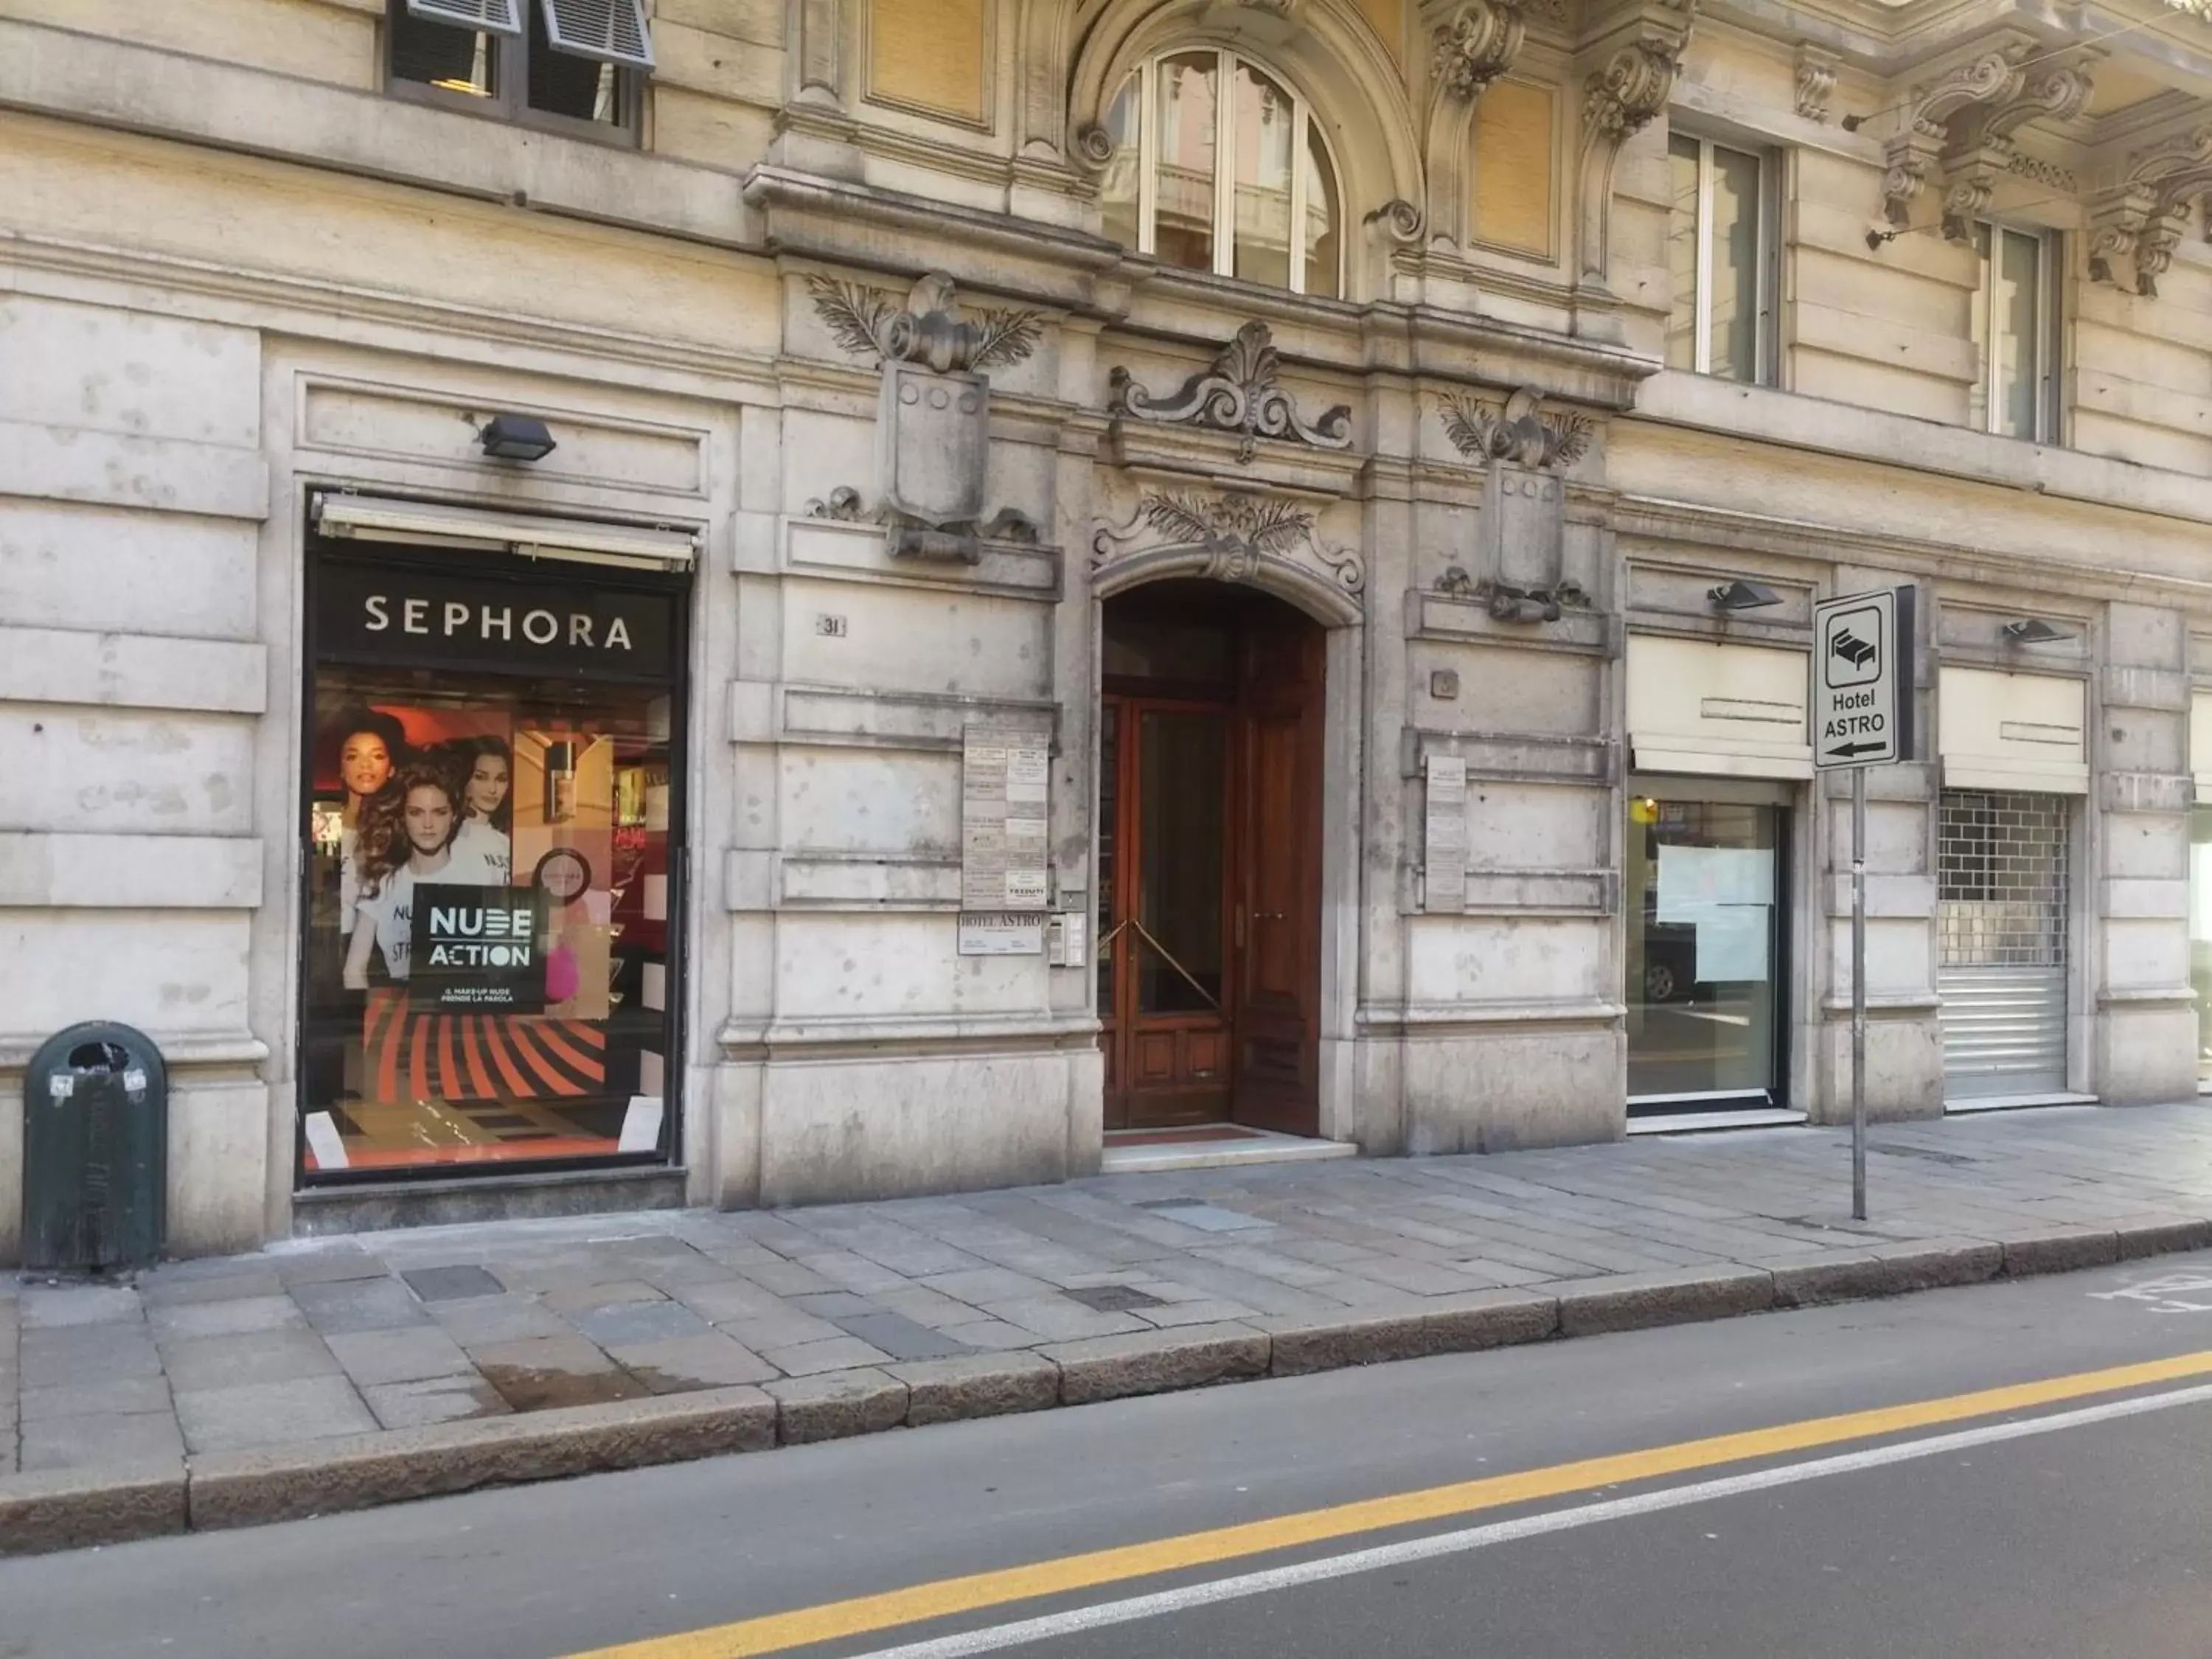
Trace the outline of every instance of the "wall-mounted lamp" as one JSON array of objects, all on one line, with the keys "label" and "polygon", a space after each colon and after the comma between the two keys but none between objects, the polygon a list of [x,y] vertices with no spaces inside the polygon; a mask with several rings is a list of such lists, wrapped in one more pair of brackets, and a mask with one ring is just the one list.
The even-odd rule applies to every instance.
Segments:
[{"label": "wall-mounted lamp", "polygon": [[1709,590],[1708,598],[1715,608],[1725,611],[1744,611],[1772,606],[1781,603],[1781,596],[1773,590],[1762,585],[1739,579],[1733,579]]},{"label": "wall-mounted lamp", "polygon": [[2002,625],[2002,631],[2008,642],[2023,645],[2051,643],[2075,637],[2076,629],[2039,617],[2010,620]]},{"label": "wall-mounted lamp", "polygon": [[495,415],[478,432],[478,445],[489,457],[534,463],[557,447],[544,422],[532,417],[502,413]]}]

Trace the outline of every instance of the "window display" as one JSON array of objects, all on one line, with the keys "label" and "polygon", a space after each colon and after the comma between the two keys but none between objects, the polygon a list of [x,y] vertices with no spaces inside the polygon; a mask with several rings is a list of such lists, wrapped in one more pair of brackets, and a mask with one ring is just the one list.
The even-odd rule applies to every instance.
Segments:
[{"label": "window display", "polygon": [[1780,1091],[1781,892],[1784,812],[1773,805],[1667,798],[1638,792],[1629,803],[1627,878],[1628,1088],[1632,1115],[1778,1104]]},{"label": "window display", "polygon": [[307,868],[301,1170],[307,1179],[666,1154],[672,1024],[671,839],[678,818],[680,582],[663,577],[607,578],[488,556],[391,549],[381,557],[321,556],[312,569],[315,648],[307,784]]}]

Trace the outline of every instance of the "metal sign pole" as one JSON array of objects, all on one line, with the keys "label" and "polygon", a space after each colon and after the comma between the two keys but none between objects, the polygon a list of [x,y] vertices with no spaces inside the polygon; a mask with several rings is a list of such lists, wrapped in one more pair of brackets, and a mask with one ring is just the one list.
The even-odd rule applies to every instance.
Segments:
[{"label": "metal sign pole", "polygon": [[1853,1218],[1867,1220],[1866,1170],[1866,1118],[1864,1082],[1867,1036],[1865,884],[1866,878],[1867,767],[1852,767],[1852,809],[1851,1078]]},{"label": "metal sign pole", "polygon": [[1916,590],[1911,585],[1820,600],[1814,605],[1814,653],[1811,707],[1814,769],[1821,775],[1839,767],[1851,769],[1851,1020],[1850,1090],[1853,1219],[1867,1220],[1866,1148],[1867,950],[1866,920],[1868,767],[1907,762],[1913,753],[1913,689],[1916,683]]}]

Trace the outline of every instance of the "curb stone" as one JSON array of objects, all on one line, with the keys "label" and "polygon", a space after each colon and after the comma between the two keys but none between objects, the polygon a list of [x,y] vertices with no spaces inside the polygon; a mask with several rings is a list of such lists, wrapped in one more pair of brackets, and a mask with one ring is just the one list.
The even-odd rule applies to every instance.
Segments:
[{"label": "curb stone", "polygon": [[1450,1298],[1445,1305],[1345,1322],[1325,1322],[1281,1316],[1254,1322],[1272,1336],[1271,1376],[1299,1376],[1341,1368],[1542,1340],[1559,1333],[1559,1302],[1556,1295],[1498,1290]]},{"label": "curb stone", "polygon": [[2119,1259],[2118,1237],[2116,1230],[2067,1229],[2033,1237],[2006,1241],[2002,1247],[2004,1275],[2016,1277],[2069,1271],[2112,1264]]},{"label": "curb stone", "polygon": [[1559,1334],[1571,1337],[1711,1320],[1769,1310],[1776,1304],[1775,1277],[1768,1269],[1716,1267],[1613,1275],[1562,1288],[1559,1297]]},{"label": "curb stone", "polygon": [[2120,1228],[2117,1235],[2120,1261],[2136,1260],[2164,1254],[2187,1252],[2212,1247],[2212,1218],[2179,1218],[2172,1220]]},{"label": "curb stone", "polygon": [[188,1527],[187,1474],[181,1461],[163,1462],[19,1475],[0,1480],[0,1556],[52,1552],[181,1533]]},{"label": "curb stone", "polygon": [[941,1421],[1443,1353],[1960,1285],[2212,1248],[2212,1218],[2177,1218],[2112,1230],[2067,1229],[2006,1243],[1968,1238],[1888,1244],[1826,1262],[1659,1272],[1582,1281],[1553,1295],[1534,1291],[1476,1291],[1400,1314],[1322,1322],[1286,1316],[1098,1338],[1022,1352],[911,1363],[778,1382],[319,1440],[274,1448],[105,1468],[0,1476],[0,1556],[36,1553],[365,1508],[487,1487],[683,1461]]},{"label": "curb stone", "polygon": [[1272,1346],[1267,1333],[1246,1323],[1225,1322],[1095,1338],[1048,1346],[1040,1352],[1060,1366],[1061,1403],[1069,1405],[1188,1389],[1266,1375]]},{"label": "curb stone", "polygon": [[776,1404],[759,1388],[732,1387],[679,1396],[663,1396],[301,1443],[282,1447],[200,1455],[190,1462],[189,1519],[193,1530],[267,1523],[506,1485],[769,1449],[775,1443]]},{"label": "curb stone", "polygon": [[905,1363],[888,1367],[890,1375],[906,1384],[909,1394],[906,1425],[917,1427],[940,1422],[1040,1410],[1060,1403],[1060,1374],[1058,1365],[1041,1354],[1019,1351]]},{"label": "curb stone", "polygon": [[776,1433],[780,1444],[793,1445],[872,1433],[904,1425],[909,1407],[909,1386],[878,1368],[864,1367],[767,1383],[764,1389],[777,1405]]}]

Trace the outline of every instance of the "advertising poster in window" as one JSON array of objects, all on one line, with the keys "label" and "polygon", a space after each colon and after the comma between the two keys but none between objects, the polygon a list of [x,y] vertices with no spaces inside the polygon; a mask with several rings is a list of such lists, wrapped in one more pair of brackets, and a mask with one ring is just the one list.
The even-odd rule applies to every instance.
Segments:
[{"label": "advertising poster in window", "polygon": [[667,913],[677,611],[671,590],[485,575],[469,563],[444,568],[327,558],[316,574],[317,647],[307,822],[310,855],[302,1157],[308,1176],[651,1153],[661,1143],[670,1016]]}]

